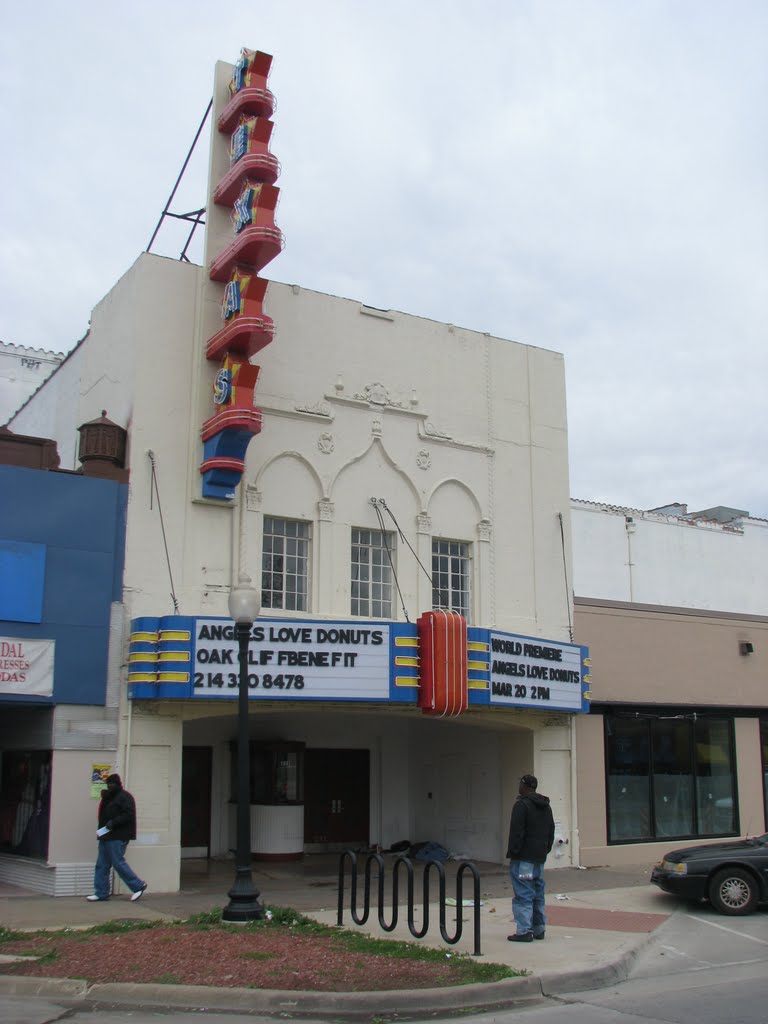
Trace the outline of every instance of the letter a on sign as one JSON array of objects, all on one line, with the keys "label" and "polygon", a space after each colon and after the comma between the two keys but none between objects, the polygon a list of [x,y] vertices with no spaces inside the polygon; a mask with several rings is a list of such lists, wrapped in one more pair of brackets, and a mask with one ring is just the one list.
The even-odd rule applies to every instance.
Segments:
[{"label": "letter a on sign", "polygon": [[422,613],[417,622],[420,662],[420,689],[417,703],[424,713],[443,716],[457,716],[467,709],[468,703],[467,629],[466,621],[460,614],[450,611],[433,611]]}]

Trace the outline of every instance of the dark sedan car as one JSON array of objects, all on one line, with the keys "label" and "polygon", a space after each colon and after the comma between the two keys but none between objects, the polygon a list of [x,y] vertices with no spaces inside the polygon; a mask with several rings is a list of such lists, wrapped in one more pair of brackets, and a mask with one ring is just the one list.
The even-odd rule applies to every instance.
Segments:
[{"label": "dark sedan car", "polygon": [[768,833],[761,836],[732,841],[675,850],[666,854],[663,861],[654,867],[650,880],[664,891],[686,898],[709,901],[718,912],[729,915],[741,915],[751,913],[759,903],[768,901]]}]

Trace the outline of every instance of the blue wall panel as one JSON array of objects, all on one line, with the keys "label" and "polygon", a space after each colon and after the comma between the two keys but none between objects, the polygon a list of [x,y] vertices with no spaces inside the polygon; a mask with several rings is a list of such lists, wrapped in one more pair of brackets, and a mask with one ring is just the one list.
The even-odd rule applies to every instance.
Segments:
[{"label": "blue wall panel", "polygon": [[7,618],[16,621],[39,623],[42,617],[45,575],[46,549],[44,545],[15,540],[0,540],[0,619]]},{"label": "blue wall panel", "polygon": [[[6,607],[0,619],[0,636],[56,640],[53,698],[0,695],[0,703],[71,704],[104,704],[105,695],[111,602],[121,600],[127,496],[127,485],[73,474],[0,466],[0,542],[41,545],[45,553],[44,587],[42,597],[42,619],[39,624],[21,620],[15,609]],[[30,589],[34,581],[18,564],[8,586]]]},{"label": "blue wall panel", "polygon": [[96,626],[108,626],[112,591],[113,558],[111,552],[98,552],[48,547],[48,581],[45,592],[44,621],[66,625],[86,624]]}]

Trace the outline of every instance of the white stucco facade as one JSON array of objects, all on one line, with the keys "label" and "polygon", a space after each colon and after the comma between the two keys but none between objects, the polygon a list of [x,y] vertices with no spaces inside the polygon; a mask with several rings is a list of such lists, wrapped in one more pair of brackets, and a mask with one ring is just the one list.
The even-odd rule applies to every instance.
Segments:
[{"label": "white stucco facade", "polygon": [[646,511],[575,500],[571,504],[575,595],[585,598],[730,612],[745,615],[765,615],[768,608],[768,577],[763,569],[768,563],[768,521],[734,510],[722,510],[721,520],[687,510],[684,504]]},{"label": "white stucco facade", "polygon": [[23,404],[61,363],[64,358],[62,353],[21,346],[10,343],[0,342],[0,426],[4,424]]}]

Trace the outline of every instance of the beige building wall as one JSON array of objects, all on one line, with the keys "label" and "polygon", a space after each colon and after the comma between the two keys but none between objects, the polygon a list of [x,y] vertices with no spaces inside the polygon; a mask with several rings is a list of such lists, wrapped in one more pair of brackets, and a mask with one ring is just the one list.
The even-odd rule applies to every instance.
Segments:
[{"label": "beige building wall", "polygon": [[[137,808],[137,839],[130,845],[127,857],[132,868],[140,878],[147,880],[156,891],[175,891],[178,887],[180,863],[180,826],[182,727],[181,716],[175,708],[138,705],[137,709],[129,708],[122,723],[121,738],[123,747],[124,785],[135,797]],[[115,877],[116,891],[126,891],[123,883]]]},{"label": "beige building wall", "polygon": [[[734,745],[741,834],[762,833],[768,826],[765,819],[759,727],[755,712],[766,708],[765,683],[768,666],[768,618],[696,612],[686,609],[656,609],[577,599],[575,606],[575,631],[578,641],[589,645],[592,664],[592,704],[599,706],[590,715],[576,720],[576,745],[578,760],[578,804],[581,864],[586,865],[654,863],[669,849],[686,845],[688,841],[658,840],[648,843],[608,844],[604,718],[599,708],[607,704],[619,710],[630,705],[654,705],[659,716],[665,715],[665,707],[712,708],[734,715]],[[742,656],[739,645],[747,639],[754,645],[754,653]],[[709,841],[697,838],[690,843]]]},{"label": "beige building wall", "polygon": [[55,750],[53,757],[51,780],[51,796],[49,861],[65,863],[95,861],[98,850],[96,839],[98,799],[93,799],[91,793],[91,773],[93,764],[109,763],[103,751]]},{"label": "beige building wall", "polygon": [[[768,618],[647,606],[623,605],[577,598],[575,606],[576,635],[579,642],[589,645],[592,659],[592,702],[698,705],[722,705],[728,707],[758,707],[766,705],[768,670]],[[740,642],[751,641],[755,651],[747,656],[740,654]]]}]

